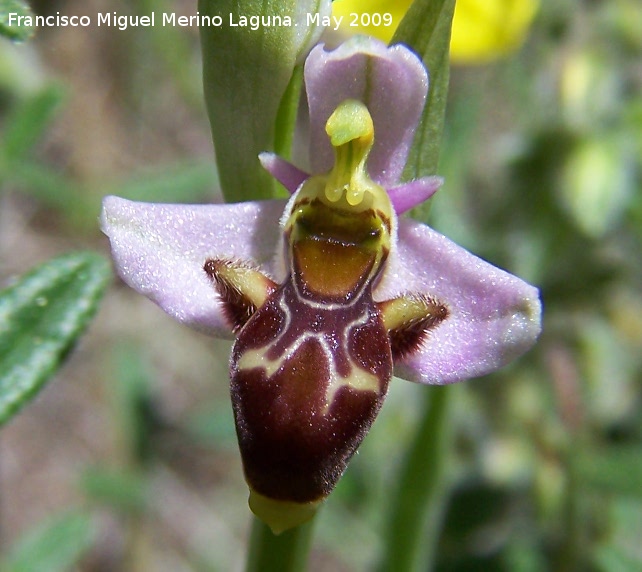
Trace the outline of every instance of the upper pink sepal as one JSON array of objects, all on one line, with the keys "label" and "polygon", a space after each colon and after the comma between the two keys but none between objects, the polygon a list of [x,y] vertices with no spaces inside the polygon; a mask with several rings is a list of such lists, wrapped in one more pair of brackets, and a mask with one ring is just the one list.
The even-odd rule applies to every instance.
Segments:
[{"label": "upper pink sepal", "polygon": [[357,99],[366,104],[374,122],[375,140],[368,162],[368,170],[372,179],[385,188],[395,186],[401,177],[416,128],[422,113],[428,89],[428,75],[421,61],[410,49],[400,44],[389,47],[381,41],[366,36],[354,36],[332,51],[327,51],[323,45],[316,46],[309,54],[304,69],[305,83],[308,100],[310,127],[309,135],[310,163],[312,173],[325,173],[332,167],[334,160],[333,151],[325,131],[326,120],[339,104],[346,99]]}]

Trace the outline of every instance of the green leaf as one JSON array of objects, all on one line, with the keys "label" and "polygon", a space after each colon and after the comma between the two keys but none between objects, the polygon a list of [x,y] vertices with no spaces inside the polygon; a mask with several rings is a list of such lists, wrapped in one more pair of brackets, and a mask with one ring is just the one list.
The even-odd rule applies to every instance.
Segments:
[{"label": "green leaf", "polygon": [[150,366],[139,346],[131,341],[119,344],[115,349],[114,361],[113,386],[115,401],[114,407],[118,417],[118,424],[121,434],[120,438],[126,448],[128,455],[137,466],[145,466],[153,458],[153,440],[159,423],[158,414],[154,406],[154,396],[152,390],[153,379]]},{"label": "green leaf", "polygon": [[609,492],[621,494],[638,498],[642,498],[642,456],[638,445],[611,447],[607,450],[597,451],[582,455],[578,460],[578,472],[583,482],[595,488]]},{"label": "green leaf", "polygon": [[5,175],[7,180],[17,187],[20,191],[33,197],[40,201],[49,208],[54,209],[66,215],[87,208],[92,197],[87,193],[83,193],[77,184],[58,170],[45,164],[37,162],[32,159],[16,160],[11,164],[10,169]]},{"label": "green leaf", "polygon": [[303,65],[299,65],[294,68],[292,76],[281,102],[276,119],[274,146],[274,151],[280,156],[287,159],[291,159],[292,146],[296,124],[297,116],[303,83]]},{"label": "green leaf", "polygon": [[9,24],[9,15],[14,14],[32,18],[33,14],[28,4],[20,0],[0,0],[0,34],[10,39],[20,41],[24,41],[30,38],[34,32],[33,26],[20,25],[19,27],[16,23]]},{"label": "green leaf", "polygon": [[3,131],[3,144],[6,160],[11,161],[23,157],[27,154],[49,126],[64,97],[64,91],[56,86],[49,86],[39,92],[27,98],[18,105],[7,118]]},{"label": "green leaf", "polygon": [[592,550],[594,569],[600,572],[637,572],[642,569],[642,554],[639,549],[639,543],[642,533],[642,502],[638,499],[633,499],[629,496],[620,496],[612,499],[606,508],[606,513],[601,515],[601,519],[607,518],[608,527],[601,536],[599,544],[595,545]]},{"label": "green leaf", "polygon": [[[205,97],[210,120],[222,192],[227,201],[239,201],[274,197],[277,189],[274,181],[262,168],[258,160],[259,152],[275,150],[276,123],[282,99],[289,85],[297,59],[310,40],[314,27],[307,27],[307,14],[316,12],[323,2],[316,0],[199,0],[198,9],[201,16],[219,17],[223,19],[222,26],[202,26],[200,30],[203,56]],[[237,25],[241,17],[258,17],[282,18],[281,25],[259,25],[255,30],[250,26],[229,25],[231,17]],[[286,25],[286,18],[290,18],[293,25]]]},{"label": "green leaf", "polygon": [[[415,0],[397,29],[390,44],[404,43],[420,55],[429,72],[430,84],[427,102],[413,142],[404,172],[404,179],[408,180],[436,174],[439,160],[439,153],[444,126],[450,70],[449,63],[449,49],[453,14],[456,0]],[[414,210],[413,215],[424,220],[427,214],[424,206]]]},{"label": "green leaf", "polygon": [[92,253],[82,252],[65,255],[44,263],[0,293],[0,425],[6,422],[23,406],[27,403],[58,368],[95,313],[100,299],[105,291],[111,275],[109,264],[103,257]]},{"label": "green leaf", "polygon": [[635,167],[633,150],[629,141],[619,141],[617,137],[601,135],[585,139],[574,146],[565,162],[560,183],[561,198],[562,202],[578,227],[587,235],[594,238],[600,238],[618,224],[635,191]]},{"label": "green leaf", "polygon": [[87,550],[92,546],[95,535],[91,520],[87,515],[75,512],[59,516],[39,526],[22,539],[11,551],[9,555],[2,563],[2,570],[9,572],[35,572],[39,571],[54,572],[67,572],[72,569]]},{"label": "green leaf", "polygon": [[107,505],[124,513],[139,513],[144,511],[148,502],[148,486],[144,476],[132,471],[121,471],[117,472],[106,468],[94,467],[84,472],[81,479],[81,486],[87,496],[99,503]]},{"label": "green leaf", "polygon": [[452,440],[451,405],[454,389],[448,386],[441,386],[423,392],[425,401],[421,419],[412,442],[408,448],[399,474],[386,533],[384,550],[378,572],[407,572],[415,570],[431,570],[436,551],[436,546],[448,496],[445,476],[448,456]]},{"label": "green leaf", "polygon": [[199,162],[182,162],[159,169],[145,169],[134,174],[129,178],[109,186],[103,194],[115,194],[131,200],[155,202],[183,202],[187,203],[206,202],[212,198],[218,186],[216,171],[212,164],[211,160],[203,160]]},{"label": "green leaf", "polygon": [[598,572],[639,572],[642,568],[642,559],[638,558],[633,555],[626,553],[621,547],[607,546],[596,550],[593,558],[595,567]]}]

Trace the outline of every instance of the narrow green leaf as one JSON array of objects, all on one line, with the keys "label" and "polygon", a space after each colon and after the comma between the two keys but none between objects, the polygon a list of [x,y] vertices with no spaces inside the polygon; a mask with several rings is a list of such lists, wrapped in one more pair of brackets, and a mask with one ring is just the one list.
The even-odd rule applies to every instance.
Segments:
[{"label": "narrow green leaf", "polygon": [[448,495],[445,479],[448,454],[452,440],[451,407],[452,394],[454,390],[451,386],[423,388],[425,404],[420,422],[413,440],[407,450],[399,475],[386,534],[384,550],[378,572],[407,572],[432,569],[440,527]]},{"label": "narrow green leaf", "polygon": [[67,572],[73,569],[79,560],[93,544],[95,535],[91,520],[87,515],[77,512],[72,512],[56,518],[39,526],[27,535],[11,550],[9,555],[2,563],[2,570],[13,572]]},{"label": "narrow green leaf", "polygon": [[81,479],[81,486],[87,496],[92,500],[129,514],[143,512],[147,506],[148,496],[148,489],[147,482],[143,475],[130,471],[116,471],[100,467],[94,467],[84,472]]},{"label": "narrow green leaf", "polygon": [[20,0],[0,0],[0,34],[10,39],[18,41],[24,41],[30,38],[34,32],[34,28],[31,26],[24,25],[24,21],[18,26],[15,20],[10,22],[10,14],[32,18],[33,14],[28,4]]},{"label": "narrow green leaf", "polygon": [[625,552],[623,548],[615,546],[599,547],[595,552],[593,558],[593,563],[597,572],[639,572],[642,568],[642,559],[636,555]]},{"label": "narrow green leaf", "polygon": [[121,434],[120,439],[126,449],[129,458],[135,466],[144,467],[152,460],[154,453],[153,449],[155,433],[159,428],[158,413],[154,405],[153,384],[153,376],[150,365],[140,347],[130,341],[120,344],[115,348],[113,381],[114,399],[114,408],[117,415]]},{"label": "narrow green leaf", "polygon": [[287,159],[291,159],[292,145],[294,137],[297,115],[303,83],[303,65],[298,65],[294,69],[290,82],[283,97],[277,114],[276,123],[274,147],[274,151],[279,155]]},{"label": "narrow green leaf", "polygon": [[19,103],[7,118],[3,131],[3,144],[6,159],[10,161],[24,157],[33,147],[49,126],[64,97],[64,93],[59,87],[50,85]]},{"label": "narrow green leaf", "polygon": [[215,194],[218,187],[218,183],[216,171],[210,159],[197,162],[182,162],[167,166],[161,169],[146,169],[126,179],[109,186],[103,194],[115,194],[133,200],[155,202],[177,202],[194,203],[211,201]]},{"label": "narrow green leaf", "polygon": [[[404,173],[404,179],[409,180],[423,176],[436,174],[439,161],[439,153],[444,126],[450,70],[449,63],[449,49],[455,0],[415,0],[397,29],[391,43],[403,43],[409,46],[422,57],[424,64],[429,71],[430,85],[427,102],[412,145]],[[414,217],[425,220],[429,203],[425,203],[411,213]]]},{"label": "narrow green leaf", "polygon": [[[380,572],[423,570],[431,569],[447,492],[445,481],[445,470],[448,446],[451,439],[449,397],[452,387],[431,388],[427,394],[421,422],[410,446],[398,479],[399,484],[386,536],[384,553],[379,568]],[[412,145],[404,173],[405,180],[436,174],[444,124],[449,78],[449,47],[455,0],[415,0],[397,30],[391,43],[404,43],[420,55],[429,73],[430,87],[426,105]],[[412,215],[425,221],[429,207],[425,204],[414,209]]]},{"label": "narrow green leaf", "polygon": [[48,207],[53,208],[63,213],[77,206],[75,203],[81,202],[84,198],[81,194],[79,188],[67,177],[55,169],[44,164],[31,160],[24,160],[11,163],[10,169],[5,175],[7,180],[19,188],[19,190],[41,201]]},{"label": "narrow green leaf", "polygon": [[[217,163],[223,195],[229,202],[274,197],[276,190],[275,181],[262,169],[257,156],[262,151],[274,151],[277,116],[282,99],[289,85],[297,59],[310,40],[314,25],[308,26],[307,14],[313,14],[323,4],[321,0],[198,0],[199,15],[222,19],[222,26],[202,26],[200,30],[203,56],[203,71],[205,98],[211,125]],[[276,25],[238,26],[241,18],[269,18]]]},{"label": "narrow green leaf", "polygon": [[82,252],[65,255],[44,263],[0,293],[0,424],[6,422],[23,406],[27,403],[58,368],[73,345],[90,321],[107,286],[111,274],[108,262],[102,257],[92,253]]}]

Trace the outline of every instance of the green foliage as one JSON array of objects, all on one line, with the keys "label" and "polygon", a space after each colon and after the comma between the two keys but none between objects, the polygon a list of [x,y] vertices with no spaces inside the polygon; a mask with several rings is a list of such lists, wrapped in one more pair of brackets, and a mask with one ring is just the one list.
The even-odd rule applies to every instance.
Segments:
[{"label": "green foliage", "polygon": [[[225,25],[221,27],[205,26],[200,30],[203,55],[205,97],[211,124],[222,191],[228,202],[275,197],[276,183],[262,168],[257,158],[260,152],[273,151],[285,138],[281,128],[277,134],[276,117],[293,117],[287,110],[295,108],[292,93],[297,94],[299,80],[288,90],[296,63],[301,51],[310,39],[310,31],[306,31],[305,18],[298,22],[305,6],[312,13],[319,3],[308,0],[304,2],[270,0],[266,1],[248,0],[199,0],[198,8],[201,15],[222,15],[225,19],[230,14],[237,19],[242,16],[291,17],[294,25],[261,26],[257,29]],[[282,108],[282,100],[287,91],[287,95]]]},{"label": "green foliage", "polygon": [[86,495],[93,501],[116,510],[121,513],[131,514],[142,513],[148,506],[148,483],[144,475],[131,471],[119,471],[98,467],[86,469],[81,478],[81,487]]},{"label": "green foliage", "polygon": [[583,454],[578,461],[578,470],[583,482],[599,491],[625,496],[632,496],[642,500],[642,458],[638,444],[625,446],[614,446],[602,451],[596,448]]},{"label": "green foliage", "polygon": [[216,172],[210,160],[186,161],[164,166],[160,169],[148,169],[137,172],[125,179],[105,186],[103,190],[105,195],[114,194],[133,200],[155,202],[200,202],[211,200],[212,191],[218,187]]},{"label": "green foliage", "polygon": [[49,85],[17,102],[6,115],[0,141],[0,179],[5,185],[30,195],[65,218],[75,228],[95,228],[95,220],[100,207],[100,201],[104,195],[115,194],[134,200],[165,202],[199,202],[211,198],[212,190],[218,187],[217,175],[210,161],[181,161],[156,169],[143,170],[116,182],[100,183],[101,193],[91,192],[83,185],[58,169],[43,162],[37,151],[38,144],[43,139],[65,101],[65,92],[59,85]]},{"label": "green foliage", "polygon": [[[379,568],[382,572],[420,570],[426,569],[432,563],[439,522],[444,506],[445,490],[444,481],[447,452],[451,441],[449,396],[451,388],[441,388],[428,395],[423,417],[413,440],[408,449],[398,477],[398,484],[388,525],[384,554]],[[410,46],[421,56],[430,76],[430,87],[427,101],[417,130],[404,173],[404,178],[411,179],[436,174],[444,125],[450,73],[449,48],[455,0],[416,0],[411,6],[390,43],[402,42]],[[423,205],[412,213],[419,218],[427,219],[428,205]]]},{"label": "green foliage", "polygon": [[[539,346],[506,371],[452,389],[449,416],[454,461],[443,489],[433,487],[443,470],[438,417],[422,417],[423,396],[429,404],[431,389],[392,381],[387,404],[339,487],[317,519],[314,556],[337,568],[375,570],[392,506],[416,508],[393,492],[405,488],[410,497],[436,493],[443,517],[422,539],[424,549],[433,550],[432,570],[524,572],[571,569],[598,572],[640,571],[642,404],[640,397],[642,326],[642,105],[639,60],[641,46],[639,1],[543,3],[524,50],[508,59],[481,67],[453,68],[447,115],[442,123],[449,74],[445,53],[452,2],[419,0],[396,36],[422,54],[430,71],[430,99],[405,176],[444,175],[445,185],[431,202],[430,224],[479,255],[540,286],[544,303],[544,331]],[[142,527],[177,564],[201,570],[235,568],[242,549],[235,543],[247,529],[244,495],[229,402],[224,398],[225,375],[191,371],[211,362],[211,341],[198,336],[188,351],[155,321],[137,320],[125,334],[127,349],[118,348],[116,366],[99,356],[107,384],[94,404],[109,449],[92,468],[80,467],[80,488],[92,508],[116,513],[127,542],[134,546]],[[79,179],[42,153],[43,142],[68,93],[55,84],[35,91],[3,94],[0,166],[2,189],[27,193],[40,208],[28,223],[39,236],[75,238],[78,219],[95,235],[99,195],[116,194],[137,200],[208,202],[217,180],[210,160],[180,160],[161,146],[144,151],[162,158],[152,167],[107,179]],[[112,69],[108,123],[137,139],[156,102],[196,92],[188,51],[195,36],[177,28],[132,29],[124,61],[111,44],[106,62],[91,60],[89,70]],[[90,518],[77,513],[48,523],[5,552],[0,571],[71,569],[77,560],[41,560],[43,554],[81,554],[95,537]],[[252,95],[267,98],[278,125],[265,138],[286,156],[299,86],[287,72],[258,77],[270,92],[238,91],[226,101],[230,137],[266,116],[246,101]],[[8,376],[7,360],[20,342],[29,348],[37,335],[23,323],[22,336],[0,335],[0,380]],[[37,389],[39,382],[10,391],[0,383],[0,402],[5,420]],[[155,498],[177,501],[186,493],[187,511],[164,521]],[[138,13],[173,9],[179,2],[139,0],[131,8]],[[106,334],[121,336],[132,306],[123,303]],[[168,80],[157,93],[149,74],[161,59]],[[100,397],[118,392],[111,418],[100,410]],[[59,150],[82,157],[72,136],[64,136]],[[398,474],[409,443],[415,443],[405,481]],[[413,419],[424,420],[424,442],[411,440]],[[52,307],[35,293],[28,308],[43,312]],[[0,294],[0,331],[7,324],[6,292]],[[211,54],[219,55],[227,48],[223,35],[213,38]],[[101,545],[123,570],[130,560]],[[47,208],[55,212],[41,229],[39,216]],[[187,132],[199,130],[198,120],[187,117]],[[422,33],[426,20],[439,32]],[[60,289],[70,298],[73,279]],[[150,359],[137,349],[154,346]],[[226,82],[241,82],[233,69]],[[113,30],[114,44],[127,36]],[[146,552],[156,558],[156,546],[151,542]],[[196,552],[209,561],[194,565]],[[272,127],[251,125],[265,135]],[[132,91],[140,106],[129,108]]]},{"label": "green foliage", "polygon": [[421,56],[430,76],[430,86],[427,103],[410,152],[404,175],[407,180],[423,176],[436,174],[439,160],[439,152],[444,124],[450,72],[449,47],[452,21],[456,0],[416,0],[408,11],[392,39],[391,44],[398,43],[407,44]]},{"label": "green foliage", "polygon": [[36,147],[47,131],[63,103],[65,95],[63,90],[56,85],[49,85],[19,101],[10,109],[4,121],[5,125],[0,142],[0,180],[6,185],[21,189],[42,201],[44,204],[61,212],[68,212],[86,207],[87,201],[76,184],[58,170],[43,163],[37,158]]},{"label": "green foliage", "polygon": [[[437,557],[437,570],[600,570],[635,570],[640,569],[639,536],[642,519],[640,449],[642,442],[640,387],[642,360],[640,233],[642,159],[638,147],[641,123],[637,68],[639,41],[634,51],[615,25],[635,3],[626,1],[576,9],[544,3],[529,46],[515,59],[481,69],[453,69],[454,87],[447,116],[440,174],[446,178],[444,188],[432,201],[431,224],[478,254],[540,286],[545,309],[542,339],[532,351],[512,367],[463,388],[464,401],[456,405],[461,473],[450,503]],[[498,501],[482,497],[484,487],[500,492],[506,509],[500,514],[485,514]],[[458,515],[465,521],[455,528],[448,525]],[[555,69],[545,65],[552,57],[559,64]],[[470,481],[479,485],[471,494]],[[462,512],[460,497],[467,500]],[[469,527],[464,539],[459,532]]]},{"label": "green foliage", "polygon": [[59,109],[64,99],[64,91],[56,85],[50,85],[20,102],[6,119],[3,132],[2,148],[5,162],[26,160],[38,141],[49,127],[55,115]]},{"label": "green foliage", "polygon": [[111,276],[109,265],[105,259],[92,253],[77,253],[62,256],[41,265],[0,293],[0,424],[5,423],[36,394],[43,385],[58,369],[75,342],[93,317]]},{"label": "green foliage", "polygon": [[82,512],[71,512],[64,515],[55,517],[41,524],[20,540],[0,562],[0,569],[4,572],[67,572],[73,569],[80,559],[91,547],[95,538],[95,532],[91,518]]},{"label": "green foliage", "polygon": [[30,17],[34,16],[28,4],[21,0],[0,0],[0,34],[10,39],[20,41],[24,41],[30,38],[34,32],[34,27],[22,25],[19,26],[15,24],[9,25],[9,14],[14,13],[20,16]]}]

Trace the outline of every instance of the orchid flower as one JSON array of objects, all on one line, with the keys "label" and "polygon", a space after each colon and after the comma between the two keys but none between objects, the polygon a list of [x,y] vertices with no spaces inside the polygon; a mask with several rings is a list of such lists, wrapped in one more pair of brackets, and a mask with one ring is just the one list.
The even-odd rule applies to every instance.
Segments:
[{"label": "orchid flower", "polygon": [[252,510],[277,533],[309,519],[333,488],[373,422],[383,402],[392,375],[424,384],[444,384],[486,374],[524,353],[534,342],[540,330],[540,303],[537,289],[470,254],[424,224],[396,215],[436,190],[435,179],[423,179],[402,185],[398,182],[427,93],[428,79],[421,62],[404,46],[387,47],[376,40],[354,39],[332,52],[317,46],[306,60],[305,78],[310,112],[310,175],[271,154],[263,157],[267,168],[295,192],[289,201],[273,200],[221,205],[178,205],[137,203],[114,197],[105,198],[101,226],[110,239],[116,268],[125,282],[148,297],[181,322],[215,336],[235,337],[230,364],[232,401]]}]

